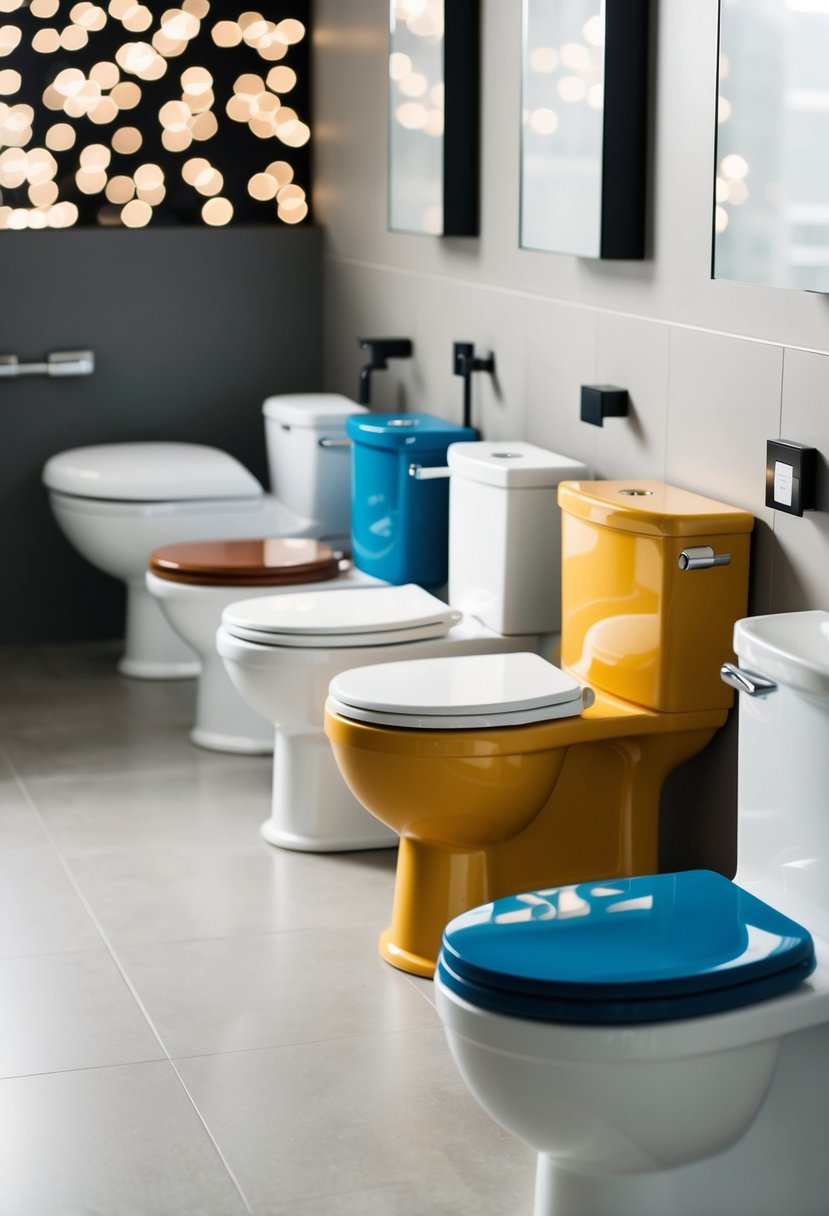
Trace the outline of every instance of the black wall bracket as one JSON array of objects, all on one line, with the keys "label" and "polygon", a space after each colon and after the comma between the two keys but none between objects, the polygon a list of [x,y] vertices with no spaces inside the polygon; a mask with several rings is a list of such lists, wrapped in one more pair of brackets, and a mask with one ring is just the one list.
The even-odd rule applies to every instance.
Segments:
[{"label": "black wall bracket", "polygon": [[582,385],[581,390],[581,421],[602,427],[606,417],[626,417],[629,412],[629,397],[628,390],[610,385]]},{"label": "black wall bracket", "polygon": [[378,338],[357,339],[359,348],[369,352],[369,362],[362,367],[359,376],[358,403],[366,406],[370,404],[370,378],[374,371],[387,369],[387,359],[392,358],[411,358],[413,350],[413,342],[407,338]]},{"label": "black wall bracket", "polygon": [[463,426],[471,427],[471,377],[474,372],[485,372],[493,375],[495,371],[495,355],[491,353],[485,357],[475,356],[473,343],[455,342],[453,348],[453,373],[462,377],[464,381],[463,396]]}]

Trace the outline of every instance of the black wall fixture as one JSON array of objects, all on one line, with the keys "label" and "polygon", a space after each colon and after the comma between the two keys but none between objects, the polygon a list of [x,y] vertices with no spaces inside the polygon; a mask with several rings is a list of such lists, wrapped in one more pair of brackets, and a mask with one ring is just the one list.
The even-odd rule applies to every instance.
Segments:
[{"label": "black wall fixture", "polygon": [[240,13],[217,0],[180,0],[180,7],[146,6],[124,0],[78,3],[73,0],[4,0],[0,56],[0,230],[103,226],[144,227],[148,225],[302,223],[308,216],[309,156],[309,0],[265,0],[261,10]]},{"label": "black wall fixture", "polygon": [[650,0],[570,0],[524,0],[523,117],[521,171],[521,247],[604,259],[641,259],[645,254],[645,234],[648,76]]},{"label": "black wall fixture", "polygon": [[389,228],[394,231],[450,236],[477,236],[479,229],[480,126],[480,0],[428,0],[418,13],[408,7],[403,0],[390,0],[389,191]]}]

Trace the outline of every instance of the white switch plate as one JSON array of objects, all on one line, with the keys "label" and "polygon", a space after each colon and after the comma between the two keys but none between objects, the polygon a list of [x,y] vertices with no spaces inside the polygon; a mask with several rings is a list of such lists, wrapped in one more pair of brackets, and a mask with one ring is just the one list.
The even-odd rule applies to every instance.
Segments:
[{"label": "white switch plate", "polygon": [[790,507],[792,503],[793,477],[793,466],[776,460],[774,468],[774,498],[777,503]]}]

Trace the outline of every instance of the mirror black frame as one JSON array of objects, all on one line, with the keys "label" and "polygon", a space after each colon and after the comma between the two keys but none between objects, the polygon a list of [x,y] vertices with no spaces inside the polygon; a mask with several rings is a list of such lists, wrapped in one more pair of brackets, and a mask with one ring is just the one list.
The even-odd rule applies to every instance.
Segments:
[{"label": "mirror black frame", "polygon": [[479,235],[480,213],[480,0],[444,0],[444,58],[445,120],[443,150],[443,236],[475,236]]},{"label": "mirror black frame", "polygon": [[[592,258],[638,260],[645,258],[650,30],[651,0],[605,0],[605,39],[604,44],[601,166],[602,170],[599,229],[596,253],[590,253],[556,244],[525,245],[522,231],[520,247]],[[527,57],[528,0],[524,0],[524,74],[530,70]],[[525,189],[524,155],[522,138],[522,194]]]},{"label": "mirror black frame", "polygon": [[[396,226],[393,222],[392,207],[393,190],[389,189],[388,222],[389,231],[419,235],[427,234],[448,237],[479,236],[480,214],[480,0],[443,0],[444,12],[443,59],[444,112],[441,159],[442,217],[440,230],[429,234],[423,229]],[[389,80],[389,124],[394,121],[394,82]],[[394,175],[394,162],[390,137],[389,144],[389,176]],[[394,14],[395,0],[390,0],[390,13]],[[389,54],[394,52],[390,43]]]}]

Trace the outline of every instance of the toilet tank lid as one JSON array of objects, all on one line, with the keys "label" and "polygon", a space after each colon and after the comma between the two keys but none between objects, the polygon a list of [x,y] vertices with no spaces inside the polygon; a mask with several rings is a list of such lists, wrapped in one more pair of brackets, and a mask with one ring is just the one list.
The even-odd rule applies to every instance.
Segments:
[{"label": "toilet tank lid", "polygon": [[344,425],[346,418],[352,415],[369,413],[367,409],[343,395],[331,393],[298,393],[270,396],[263,402],[262,411],[264,416],[287,426],[310,429]]},{"label": "toilet tank lid", "polygon": [[472,480],[499,487],[539,488],[558,485],[561,481],[589,477],[589,469],[581,462],[526,442],[509,440],[496,442],[488,441],[454,443],[448,450],[448,462],[452,472]]},{"label": "toilet tank lid", "polygon": [[43,482],[50,489],[77,497],[115,501],[167,501],[241,499],[255,499],[263,496],[263,488],[253,475],[231,455],[213,447],[195,444],[136,442],[82,447],[62,452],[48,459],[43,471]]},{"label": "toilet tank lid", "polygon": [[818,696],[829,697],[829,613],[820,609],[744,618],[735,623],[733,641],[734,649],[742,665],[777,682]]},{"label": "toilet tank lid", "polygon": [[355,442],[373,447],[419,453],[431,451],[443,454],[450,444],[462,440],[471,440],[475,438],[475,430],[427,413],[408,412],[388,415],[373,414],[365,418],[352,418],[347,421],[346,430],[349,437]]},{"label": "toilet tank lid", "polygon": [[601,481],[577,481],[560,485],[557,498],[562,511],[599,525],[641,535],[682,537],[745,533],[752,531],[755,518],[748,512],[660,481],[629,479]]}]

